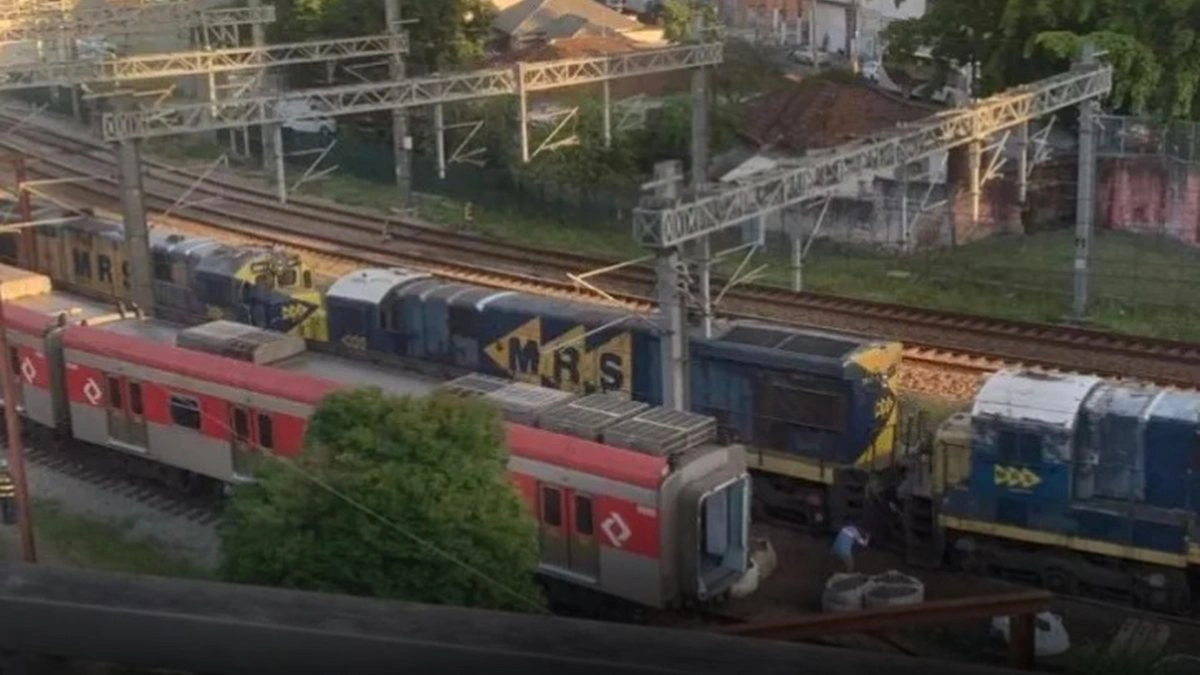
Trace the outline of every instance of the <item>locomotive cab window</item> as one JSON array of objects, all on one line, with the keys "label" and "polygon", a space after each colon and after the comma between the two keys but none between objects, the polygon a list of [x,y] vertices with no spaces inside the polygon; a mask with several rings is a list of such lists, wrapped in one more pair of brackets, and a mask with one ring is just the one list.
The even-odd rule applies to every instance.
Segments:
[{"label": "locomotive cab window", "polygon": [[1029,465],[1042,464],[1042,437],[1034,433],[1006,431],[1002,431],[997,434],[996,448],[998,459],[1002,462]]},{"label": "locomotive cab window", "polygon": [[553,527],[557,527],[561,526],[562,519],[561,506],[561,498],[560,491],[554,487],[543,486],[541,489],[541,510],[542,522],[547,525]]},{"label": "locomotive cab window", "polygon": [[200,403],[195,398],[171,394],[169,401],[170,413],[172,421],[175,425],[199,430],[201,425]]},{"label": "locomotive cab window", "polygon": [[295,269],[287,269],[280,273],[277,278],[278,287],[287,287],[294,286],[297,281],[297,274]]},{"label": "locomotive cab window", "polygon": [[311,271],[305,270],[302,277],[303,283],[303,287],[306,289],[311,289],[313,285],[312,282],[312,276]]}]

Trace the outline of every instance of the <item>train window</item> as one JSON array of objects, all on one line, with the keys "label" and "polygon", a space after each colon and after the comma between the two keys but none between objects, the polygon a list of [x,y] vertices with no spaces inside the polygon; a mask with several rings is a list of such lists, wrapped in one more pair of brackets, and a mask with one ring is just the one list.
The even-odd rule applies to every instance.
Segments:
[{"label": "train window", "polygon": [[295,269],[287,269],[280,273],[277,278],[278,285],[282,287],[287,287],[294,286],[297,281],[297,274]]},{"label": "train window", "polygon": [[562,515],[561,512],[561,500],[560,491],[556,488],[543,486],[541,492],[542,522],[550,527],[557,527],[561,526]]},{"label": "train window", "polygon": [[261,288],[268,289],[273,287],[273,278],[268,274],[258,274],[255,278],[255,285]]},{"label": "train window", "polygon": [[129,385],[130,409],[133,415],[143,416],[143,406],[142,389],[140,383],[130,382]]},{"label": "train window", "polygon": [[234,420],[234,430],[236,439],[240,441],[248,441],[250,436],[249,429],[249,419],[245,410],[240,408],[234,408],[233,414]]},{"label": "train window", "polygon": [[259,413],[258,418],[258,423],[259,445],[264,448],[270,450],[274,448],[273,435],[273,427],[272,418],[268,415]]},{"label": "train window", "polygon": [[173,267],[169,259],[156,256],[153,262],[153,275],[155,280],[167,282],[169,283],[173,282]]},{"label": "train window", "polygon": [[121,409],[123,406],[122,387],[119,379],[108,377],[109,399],[110,406],[114,409]]},{"label": "train window", "polygon": [[9,363],[11,371],[14,375],[20,375],[20,361],[19,352],[16,347],[9,347]]},{"label": "train window", "polygon": [[171,394],[169,403],[172,422],[176,425],[199,430],[201,425],[200,403],[195,398]]},{"label": "train window", "polygon": [[574,502],[575,510],[575,528],[577,533],[583,535],[593,535],[593,524],[592,501],[590,497],[577,495]]},{"label": "train window", "polygon": [[1001,431],[997,434],[996,449],[998,459],[1003,462],[1018,464],[1034,465],[1042,463],[1042,439],[1038,434],[1007,431]]},{"label": "train window", "polygon": [[312,289],[312,276],[311,271],[305,270],[302,277],[303,283],[304,288],[308,289]]}]

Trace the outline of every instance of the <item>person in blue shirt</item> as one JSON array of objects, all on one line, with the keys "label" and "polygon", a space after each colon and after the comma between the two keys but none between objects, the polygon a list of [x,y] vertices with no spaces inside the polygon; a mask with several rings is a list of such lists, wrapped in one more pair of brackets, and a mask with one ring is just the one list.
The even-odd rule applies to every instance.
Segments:
[{"label": "person in blue shirt", "polygon": [[844,565],[847,573],[853,573],[853,548],[856,543],[865,547],[869,544],[869,536],[864,536],[854,524],[846,524],[839,532],[833,545],[833,553]]}]

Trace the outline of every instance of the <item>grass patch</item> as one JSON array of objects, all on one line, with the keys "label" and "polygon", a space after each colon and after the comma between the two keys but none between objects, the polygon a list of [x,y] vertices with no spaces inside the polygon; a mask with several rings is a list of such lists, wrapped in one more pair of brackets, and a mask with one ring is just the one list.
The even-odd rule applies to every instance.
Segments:
[{"label": "grass patch", "polygon": [[123,528],[81,517],[67,512],[56,503],[35,500],[33,510],[34,524],[40,559],[68,565],[119,572],[195,578],[207,578],[210,574],[195,566],[166,554],[149,542],[130,540]]}]

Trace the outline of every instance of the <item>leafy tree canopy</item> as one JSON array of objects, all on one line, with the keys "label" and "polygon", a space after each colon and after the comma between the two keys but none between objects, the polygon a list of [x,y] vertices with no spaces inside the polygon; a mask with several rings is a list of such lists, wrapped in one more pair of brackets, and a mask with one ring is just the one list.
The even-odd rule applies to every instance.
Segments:
[{"label": "leafy tree canopy", "polygon": [[928,47],[944,73],[951,64],[979,67],[977,94],[983,95],[1062,71],[1079,52],[1083,40],[1091,40],[1114,67],[1114,103],[1128,111],[1170,117],[1197,117],[1200,113],[1200,0],[940,0],[921,18],[893,23],[887,30],[889,59],[908,60],[920,47]]},{"label": "leafy tree canopy", "polygon": [[542,606],[532,573],[537,561],[536,529],[506,477],[506,451],[497,413],[483,403],[442,395],[425,398],[397,398],[372,388],[332,394],[320,405],[310,423],[305,455],[293,462],[274,461],[264,465],[255,484],[236,487],[221,532],[223,577],[233,581],[433,603],[527,611]]},{"label": "leafy tree canopy", "polygon": [[[409,60],[430,71],[446,67],[472,63],[481,58],[494,13],[491,3],[486,0],[401,0],[402,18],[416,21],[404,27],[409,32],[411,46]],[[288,41],[381,34],[386,32],[384,6],[382,0],[278,0],[276,4],[279,20],[275,27],[277,39]]]}]

